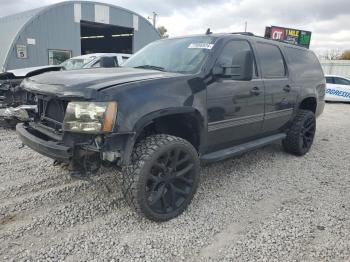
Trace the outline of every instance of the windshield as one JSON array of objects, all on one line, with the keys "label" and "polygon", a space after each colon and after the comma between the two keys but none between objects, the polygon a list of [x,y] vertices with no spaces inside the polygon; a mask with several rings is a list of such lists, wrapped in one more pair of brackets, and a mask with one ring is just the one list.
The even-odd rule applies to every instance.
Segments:
[{"label": "windshield", "polygon": [[169,39],[153,42],[142,49],[134,55],[123,64],[123,67],[145,68],[163,71],[185,73],[193,73],[198,72],[212,48],[216,38],[209,36],[199,36],[197,37],[189,37],[185,38]]},{"label": "windshield", "polygon": [[96,58],[95,56],[91,56],[93,57],[83,58],[72,58],[67,60],[60,65],[64,70],[71,70],[82,69],[86,65]]}]

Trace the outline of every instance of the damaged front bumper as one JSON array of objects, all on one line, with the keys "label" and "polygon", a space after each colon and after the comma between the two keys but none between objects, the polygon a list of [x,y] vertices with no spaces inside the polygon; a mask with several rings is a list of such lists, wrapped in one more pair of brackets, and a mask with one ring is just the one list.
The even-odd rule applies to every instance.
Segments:
[{"label": "damaged front bumper", "polygon": [[39,137],[37,131],[29,126],[24,124],[25,123],[21,123],[16,126],[16,130],[19,137],[23,144],[27,145],[27,146],[41,154],[48,157],[62,162],[66,162],[66,163],[70,162],[73,156],[72,152],[72,148],[62,145],[57,141],[49,141],[44,139],[44,136]]},{"label": "damaged front bumper", "polygon": [[70,133],[57,134],[39,124],[31,122],[27,123],[21,123],[16,126],[16,130],[21,141],[26,145],[39,153],[57,161],[69,164],[71,170],[75,170],[86,171],[86,165],[93,165],[99,167],[101,163],[111,163],[121,167],[129,164],[132,150],[134,143],[135,134],[131,132],[129,133],[115,133],[96,135],[90,135]]}]

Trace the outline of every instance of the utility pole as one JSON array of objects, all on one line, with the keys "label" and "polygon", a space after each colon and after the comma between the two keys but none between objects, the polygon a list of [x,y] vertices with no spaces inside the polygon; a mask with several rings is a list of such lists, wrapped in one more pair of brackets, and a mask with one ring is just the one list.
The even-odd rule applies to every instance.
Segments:
[{"label": "utility pole", "polygon": [[153,13],[153,26],[156,27],[157,18],[158,14],[154,12]]},{"label": "utility pole", "polygon": [[247,32],[247,20],[245,23],[245,32]]},{"label": "utility pole", "polygon": [[157,18],[158,14],[155,12],[154,11],[152,17],[147,16],[149,17],[146,19],[151,20],[152,20],[153,26],[156,27]]}]

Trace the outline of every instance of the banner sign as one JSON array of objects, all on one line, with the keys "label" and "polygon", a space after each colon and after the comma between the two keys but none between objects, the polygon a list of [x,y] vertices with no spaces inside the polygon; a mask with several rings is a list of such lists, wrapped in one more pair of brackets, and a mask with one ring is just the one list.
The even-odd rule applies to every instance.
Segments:
[{"label": "banner sign", "polygon": [[309,31],[280,27],[274,26],[270,26],[272,27],[266,27],[265,36],[265,38],[269,38],[271,39],[284,41],[292,44],[302,46],[308,48],[309,48],[311,40],[311,34],[313,34]]}]

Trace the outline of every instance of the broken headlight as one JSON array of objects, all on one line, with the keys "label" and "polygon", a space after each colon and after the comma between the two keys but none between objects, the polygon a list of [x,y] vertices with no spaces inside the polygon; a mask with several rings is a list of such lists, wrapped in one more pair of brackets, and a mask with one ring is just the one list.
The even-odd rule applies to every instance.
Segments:
[{"label": "broken headlight", "polygon": [[69,102],[67,107],[63,125],[64,132],[65,131],[81,133],[101,133],[110,132],[113,130],[116,118],[117,110],[117,102]]}]

